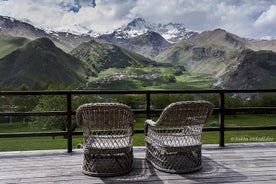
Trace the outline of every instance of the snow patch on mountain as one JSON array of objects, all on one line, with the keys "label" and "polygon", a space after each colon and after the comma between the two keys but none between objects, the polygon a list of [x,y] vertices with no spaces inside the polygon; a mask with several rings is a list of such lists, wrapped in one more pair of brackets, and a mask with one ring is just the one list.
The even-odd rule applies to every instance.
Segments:
[{"label": "snow patch on mountain", "polygon": [[148,32],[156,32],[158,33],[167,40],[171,42],[176,42],[183,39],[187,39],[191,37],[196,34],[198,34],[195,32],[187,31],[184,25],[185,24],[176,23],[160,24],[162,23],[154,24],[156,23],[151,23],[141,18],[136,18],[128,24],[114,30],[113,34],[115,34],[116,38],[121,39],[126,39],[135,37],[144,34]]}]

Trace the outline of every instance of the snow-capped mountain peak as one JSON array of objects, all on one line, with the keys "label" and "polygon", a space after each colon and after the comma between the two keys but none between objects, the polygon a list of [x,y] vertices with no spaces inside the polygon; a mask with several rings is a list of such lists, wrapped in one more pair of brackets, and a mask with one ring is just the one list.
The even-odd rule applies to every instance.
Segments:
[{"label": "snow-capped mountain peak", "polygon": [[187,32],[185,27],[184,24],[178,23],[171,23],[165,24],[159,23],[157,24],[148,22],[142,18],[136,18],[130,22],[126,25],[124,25],[116,29],[113,33],[116,38],[121,39],[126,39],[135,37],[144,34],[148,32],[156,32],[163,36],[165,39],[171,42],[176,42],[182,39],[186,39],[191,37],[192,36],[198,33],[192,32]]},{"label": "snow-capped mountain peak", "polygon": [[153,29],[153,26],[149,23],[144,20],[144,19],[141,18],[137,18],[133,20],[126,25],[124,25],[114,30],[114,33],[116,37],[120,39],[120,38],[124,38],[126,39],[135,37],[143,34]]},{"label": "snow-capped mountain peak", "polygon": [[150,27],[149,23],[144,20],[145,19],[139,18],[137,18],[128,23],[126,27],[129,28],[134,28],[145,29],[150,28]]},{"label": "snow-capped mountain peak", "polygon": [[199,33],[195,32],[189,31],[188,32],[184,24],[180,23],[168,23],[166,24],[159,24],[158,31],[158,33],[162,35],[165,39],[171,42],[176,42],[180,40],[187,39]]}]

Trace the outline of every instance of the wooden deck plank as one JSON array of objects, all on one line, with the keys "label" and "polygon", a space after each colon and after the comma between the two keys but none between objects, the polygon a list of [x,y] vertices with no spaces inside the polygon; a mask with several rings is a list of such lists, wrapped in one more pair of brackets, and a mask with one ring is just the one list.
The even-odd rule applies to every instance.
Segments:
[{"label": "wooden deck plank", "polygon": [[82,150],[75,150],[70,155],[64,150],[30,151],[16,152],[0,152],[0,183],[41,183],[45,184],[50,183],[77,183],[81,184],[90,183],[147,183],[155,184],[164,183],[244,183],[264,183],[268,184],[272,183],[276,183],[276,143],[260,143],[256,144],[230,144],[223,148],[221,148],[216,145],[203,145],[203,169],[195,173],[181,174],[172,174],[159,171],[155,169],[144,159],[145,155],[145,147],[134,147],[135,166],[133,170],[126,175],[114,177],[92,177],[81,174]]}]

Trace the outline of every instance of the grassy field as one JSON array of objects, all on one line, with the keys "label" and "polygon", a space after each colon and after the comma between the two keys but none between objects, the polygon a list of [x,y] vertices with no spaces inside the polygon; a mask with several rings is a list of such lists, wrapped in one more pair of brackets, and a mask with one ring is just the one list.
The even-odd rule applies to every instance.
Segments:
[{"label": "grassy field", "polygon": [[[34,150],[63,149],[67,149],[67,139],[61,136],[54,137],[38,137],[16,138],[0,138],[0,151],[11,151]],[[265,131],[261,130],[259,131],[225,131],[225,143],[236,143],[259,142],[276,142],[276,130],[267,130]],[[226,116],[225,121],[225,126],[263,126],[276,125],[276,115],[236,115],[234,116]],[[17,132],[25,132],[48,131],[56,131],[54,130],[40,130],[36,127],[32,127],[30,123],[14,122],[12,124],[8,123],[0,123],[0,133]],[[204,144],[218,144],[219,140],[219,132],[203,132],[202,140]],[[134,146],[144,146],[144,134],[134,134]],[[144,118],[137,118],[135,124],[135,129],[144,129]],[[76,144],[82,143],[82,136],[73,136],[73,149],[78,145]],[[208,122],[205,126],[208,127],[213,127],[214,122],[218,121],[217,117],[213,116]]]}]

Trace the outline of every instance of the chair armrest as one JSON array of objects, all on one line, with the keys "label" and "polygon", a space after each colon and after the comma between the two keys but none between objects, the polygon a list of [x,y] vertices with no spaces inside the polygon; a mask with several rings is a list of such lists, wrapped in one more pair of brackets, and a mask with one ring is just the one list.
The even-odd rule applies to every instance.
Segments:
[{"label": "chair armrest", "polygon": [[82,127],[83,122],[82,121],[82,115],[81,110],[78,109],[76,113],[76,122],[78,126]]},{"label": "chair armrest", "polygon": [[150,119],[147,119],[145,122],[145,124],[148,124],[152,126],[156,126],[158,124],[156,122]]},{"label": "chair armrest", "polygon": [[148,126],[155,126],[158,124],[156,122],[150,119],[147,119],[145,122],[144,126],[145,136],[147,136],[148,130]]}]

